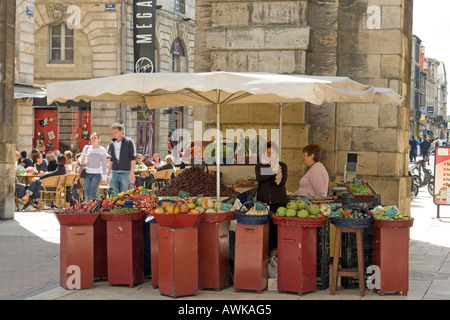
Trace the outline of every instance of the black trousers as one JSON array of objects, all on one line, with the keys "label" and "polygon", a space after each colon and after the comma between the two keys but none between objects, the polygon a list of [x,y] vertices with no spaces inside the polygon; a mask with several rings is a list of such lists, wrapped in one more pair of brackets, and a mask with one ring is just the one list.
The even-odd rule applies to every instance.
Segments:
[{"label": "black trousers", "polygon": [[[277,241],[278,229],[276,224],[274,224],[272,219],[270,219],[269,226],[269,250],[271,250],[277,248]],[[276,203],[274,204],[270,204],[269,206],[270,210],[274,215],[279,207],[284,207],[285,205],[286,204]]]}]

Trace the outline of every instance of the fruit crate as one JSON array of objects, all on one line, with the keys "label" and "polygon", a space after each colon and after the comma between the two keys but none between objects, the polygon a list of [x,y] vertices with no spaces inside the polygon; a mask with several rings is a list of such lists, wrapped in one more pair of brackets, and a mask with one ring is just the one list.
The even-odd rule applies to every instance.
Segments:
[{"label": "fruit crate", "polygon": [[[356,239],[356,235],[352,233],[344,233],[342,237],[342,247],[341,256],[340,260],[342,268],[357,268],[357,256]],[[365,272],[368,266],[372,265],[372,226],[363,229],[363,251],[364,269],[365,279],[367,279]],[[341,277],[341,283],[342,287],[349,289],[354,289],[359,287],[359,281],[357,278],[349,277]]]},{"label": "fruit crate", "polygon": [[350,193],[345,192],[338,198],[337,202],[341,202],[343,204],[341,205],[356,204],[365,206],[370,210],[371,210],[377,206],[381,205],[381,195],[379,194],[374,195],[373,198],[359,198],[355,197]]}]

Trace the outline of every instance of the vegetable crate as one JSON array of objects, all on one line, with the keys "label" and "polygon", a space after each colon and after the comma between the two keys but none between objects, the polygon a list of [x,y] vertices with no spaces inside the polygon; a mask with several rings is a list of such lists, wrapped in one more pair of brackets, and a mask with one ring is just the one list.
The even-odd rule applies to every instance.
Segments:
[{"label": "vegetable crate", "polygon": [[316,286],[318,290],[324,290],[329,288],[330,280],[330,226],[330,222],[328,219],[325,225],[317,228],[317,277]]},{"label": "vegetable crate", "polygon": [[381,205],[381,195],[377,194],[372,197],[368,198],[358,198],[354,196],[350,193],[346,193],[344,192],[338,202],[342,202],[342,205],[355,204],[363,205],[367,206],[369,210],[373,209],[377,206]]},{"label": "vegetable crate", "polygon": [[[340,260],[342,268],[356,268],[358,264],[357,263],[357,252],[356,235],[352,233],[344,233],[342,237],[342,247],[341,256]],[[362,228],[363,240],[363,247],[364,267],[365,269],[372,264],[372,239],[373,227]],[[341,283],[342,287],[349,289],[354,289],[359,287],[359,281],[357,278],[349,277],[341,277]]]}]

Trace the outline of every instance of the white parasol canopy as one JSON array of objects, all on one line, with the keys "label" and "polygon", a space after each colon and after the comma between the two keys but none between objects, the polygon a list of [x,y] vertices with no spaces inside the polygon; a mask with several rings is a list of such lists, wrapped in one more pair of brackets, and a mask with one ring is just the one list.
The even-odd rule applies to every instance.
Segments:
[{"label": "white parasol canopy", "polygon": [[[134,73],[102,78],[65,82],[54,82],[46,85],[48,105],[54,102],[89,100],[121,102],[127,105],[142,106],[146,105],[151,109],[166,108],[185,105],[208,106],[217,106],[217,137],[220,136],[220,107],[229,104],[265,103],[275,104],[281,107],[292,103],[307,102],[317,105],[329,102],[338,103],[374,103],[380,105],[399,106],[402,102],[402,98],[391,89],[374,87],[362,84],[345,77],[336,77],[263,73],[227,72],[208,72],[204,73]],[[217,178],[217,199],[220,199],[220,152],[216,152]],[[220,141],[216,137],[216,151],[220,150]],[[282,112],[280,107],[280,128],[282,120]]]}]

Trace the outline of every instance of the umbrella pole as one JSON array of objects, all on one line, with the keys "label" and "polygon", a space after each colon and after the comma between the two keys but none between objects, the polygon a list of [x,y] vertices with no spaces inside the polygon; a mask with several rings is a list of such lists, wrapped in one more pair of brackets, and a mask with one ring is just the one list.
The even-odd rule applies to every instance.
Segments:
[{"label": "umbrella pole", "polygon": [[219,139],[220,135],[220,90],[217,90],[217,94],[216,115],[217,126],[216,141],[216,192],[216,200],[219,201],[220,199],[220,147],[220,143]]},{"label": "umbrella pole", "polygon": [[278,157],[280,162],[281,160],[281,154],[282,146],[281,148],[282,140],[282,128],[283,110],[283,104],[281,104],[279,108],[280,109],[279,114],[279,157]]},{"label": "umbrella pole", "polygon": [[217,124],[216,145],[216,200],[219,201],[220,199],[220,149],[220,138],[219,140],[220,134],[220,104],[217,104],[217,120],[216,118]]}]

